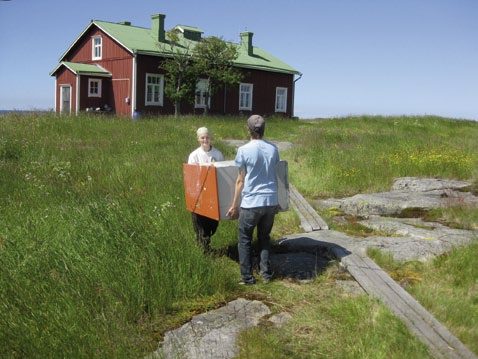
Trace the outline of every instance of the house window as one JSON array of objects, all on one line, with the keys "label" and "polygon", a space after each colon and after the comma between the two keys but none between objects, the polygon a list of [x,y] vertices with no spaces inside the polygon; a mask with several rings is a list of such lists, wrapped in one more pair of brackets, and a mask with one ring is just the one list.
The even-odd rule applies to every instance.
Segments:
[{"label": "house window", "polygon": [[246,83],[242,83],[240,84],[239,97],[239,110],[252,110],[252,100],[253,84]]},{"label": "house window", "polygon": [[102,37],[100,36],[94,36],[92,39],[92,60],[101,60],[102,58]]},{"label": "house window", "polygon": [[200,79],[197,84],[196,86],[195,103],[195,108],[206,108],[206,106],[208,98],[207,94],[208,86],[208,80],[204,79]]},{"label": "house window", "polygon": [[71,111],[71,85],[60,85],[60,113],[70,113]]},{"label": "house window", "polygon": [[88,97],[101,97],[101,87],[102,83],[101,80],[97,79],[89,79],[88,82]]},{"label": "house window", "polygon": [[145,105],[162,106],[163,104],[164,76],[155,74],[146,74],[146,90]]},{"label": "house window", "polygon": [[276,94],[275,111],[278,112],[286,112],[287,110],[287,90],[289,89],[282,87],[277,87],[276,90]]}]

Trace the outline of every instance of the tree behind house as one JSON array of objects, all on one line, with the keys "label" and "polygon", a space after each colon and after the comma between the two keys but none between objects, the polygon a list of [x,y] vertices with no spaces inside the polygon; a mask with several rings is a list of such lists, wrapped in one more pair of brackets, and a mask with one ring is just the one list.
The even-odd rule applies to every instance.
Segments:
[{"label": "tree behind house", "polygon": [[168,32],[168,36],[171,46],[171,57],[163,61],[159,67],[166,71],[165,78],[166,78],[164,91],[166,96],[174,103],[176,117],[181,114],[181,103],[185,101],[192,103],[194,102],[194,91],[196,86],[199,67],[193,62],[193,50],[190,42],[184,45],[180,44],[179,37],[177,28]]},{"label": "tree behind house", "polygon": [[222,38],[214,37],[210,37],[203,39],[195,46],[190,42],[181,42],[179,34],[177,29],[173,29],[167,32],[171,47],[170,57],[164,60],[159,67],[166,71],[165,94],[174,104],[176,117],[181,114],[181,102],[195,103],[195,92],[199,77],[205,77],[207,81],[206,101],[205,114],[209,113],[209,107],[210,99],[221,87],[230,85],[233,86],[238,84],[241,80],[243,74],[237,68],[233,67],[234,60],[238,57],[238,52],[237,47],[233,44],[225,42]]},{"label": "tree behind house", "polygon": [[222,38],[214,37],[209,37],[202,40],[196,47],[194,52],[194,56],[196,64],[199,68],[200,73],[207,78],[208,90],[207,88],[205,114],[207,114],[209,109],[210,98],[221,88],[228,85],[235,86],[242,80],[242,72],[233,66],[235,60],[238,56],[238,50],[236,45],[225,42]]}]

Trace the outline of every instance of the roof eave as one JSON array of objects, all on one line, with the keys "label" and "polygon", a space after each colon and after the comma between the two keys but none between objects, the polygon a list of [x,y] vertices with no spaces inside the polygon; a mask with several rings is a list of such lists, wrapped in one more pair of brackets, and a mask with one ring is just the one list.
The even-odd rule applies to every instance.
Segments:
[{"label": "roof eave", "polygon": [[112,74],[110,73],[102,73],[90,72],[84,71],[86,72],[81,71],[77,71],[76,74],[80,76],[88,76],[103,77],[107,78],[112,77]]},{"label": "roof eave", "polygon": [[234,66],[247,69],[251,69],[265,71],[281,73],[297,75],[303,74],[299,71],[295,70],[290,70],[278,68],[274,68],[265,66],[256,65],[252,65],[237,63],[235,63]]},{"label": "roof eave", "polygon": [[135,54],[140,55],[144,55],[158,57],[171,57],[171,54],[169,54],[157,51],[141,50],[136,49],[132,52]]},{"label": "roof eave", "polygon": [[50,72],[50,76],[54,76],[59,69],[63,66],[73,73],[73,74],[81,76],[87,76],[106,77],[112,77],[111,73],[100,66],[98,65],[94,65],[92,66],[96,66],[102,71],[86,71],[76,70],[67,64],[66,62],[62,61],[56,66],[54,70]]}]

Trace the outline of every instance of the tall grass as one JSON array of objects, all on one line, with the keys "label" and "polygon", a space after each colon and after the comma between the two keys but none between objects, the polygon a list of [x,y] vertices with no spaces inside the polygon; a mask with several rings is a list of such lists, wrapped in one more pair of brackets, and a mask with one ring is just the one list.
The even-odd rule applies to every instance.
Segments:
[{"label": "tall grass", "polygon": [[319,122],[309,126],[298,141],[301,145],[290,154],[291,180],[301,193],[314,197],[344,196],[361,192],[371,192],[388,190],[393,179],[397,177],[411,176],[428,177],[440,177],[454,179],[477,179],[478,153],[476,149],[476,138],[478,127],[477,122],[449,120],[435,117],[400,117],[394,118],[377,116],[373,117],[347,118]]},{"label": "tall grass", "polygon": [[[134,122],[114,117],[62,117],[33,114],[23,115],[11,114],[0,118],[0,358],[65,358],[124,358],[139,357],[155,348],[163,330],[188,318],[180,309],[196,303],[203,309],[211,298],[218,302],[236,294],[237,264],[223,256],[204,256],[201,249],[195,244],[190,215],[185,209],[183,190],[182,165],[197,144],[194,133],[197,127],[205,125],[213,131],[216,146],[231,160],[236,150],[220,140],[228,138],[247,140],[244,118],[214,117],[152,118]],[[303,193],[312,197],[337,196],[388,189],[392,178],[399,176],[432,176],[477,180],[478,157],[476,145],[477,123],[428,117],[410,118],[363,117],[317,121],[297,121],[272,118],[268,120],[266,137],[272,140],[293,142],[295,147],[280,156],[289,161],[289,179]],[[222,221],[212,244],[217,253],[226,253],[237,241],[237,222]],[[279,214],[274,230],[274,237],[297,230],[297,219],[292,212]],[[351,303],[358,306],[357,312],[378,311],[383,321],[388,321],[388,316],[372,304]],[[334,319],[338,309],[330,308],[329,322],[345,318]],[[369,341],[362,339],[368,345],[381,345],[378,339]],[[367,358],[364,345],[360,352]],[[401,346],[409,340],[401,339]]]},{"label": "tall grass", "polygon": [[190,217],[185,210],[181,166],[190,151],[197,146],[193,129],[197,120],[185,119],[180,123],[169,121],[148,121],[137,123],[116,119],[83,117],[73,118],[31,115],[26,117],[8,117],[1,120],[0,164],[2,176],[0,190],[2,201],[0,212],[0,357],[137,357],[143,340],[137,329],[138,323],[159,317],[173,307],[178,301],[227,292],[234,288],[226,270],[210,257],[205,257],[194,242]]}]

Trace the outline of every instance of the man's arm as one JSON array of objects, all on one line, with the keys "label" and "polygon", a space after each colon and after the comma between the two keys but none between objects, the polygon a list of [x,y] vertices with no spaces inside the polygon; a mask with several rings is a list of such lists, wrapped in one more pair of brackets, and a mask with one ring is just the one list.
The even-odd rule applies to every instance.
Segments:
[{"label": "man's arm", "polygon": [[239,215],[239,209],[241,196],[244,185],[245,177],[246,173],[244,169],[243,168],[239,168],[238,173],[237,179],[236,179],[234,196],[233,201],[230,208],[226,213],[226,216],[230,217],[233,219],[237,219]]}]

